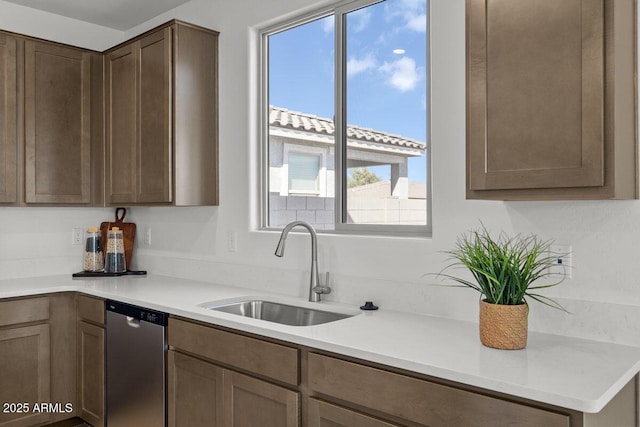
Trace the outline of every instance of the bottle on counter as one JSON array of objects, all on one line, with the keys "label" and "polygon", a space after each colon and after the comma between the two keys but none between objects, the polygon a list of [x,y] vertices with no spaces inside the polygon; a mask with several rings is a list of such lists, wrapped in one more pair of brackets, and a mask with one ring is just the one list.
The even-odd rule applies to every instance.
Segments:
[{"label": "bottle on counter", "polygon": [[114,227],[107,231],[107,246],[104,270],[108,273],[121,273],[126,272],[126,268],[123,235],[123,231],[118,228],[120,227]]},{"label": "bottle on counter", "polygon": [[86,242],[83,267],[84,271],[91,272],[99,272],[104,270],[104,259],[101,240],[101,233],[97,227],[91,227],[87,229],[86,236]]}]

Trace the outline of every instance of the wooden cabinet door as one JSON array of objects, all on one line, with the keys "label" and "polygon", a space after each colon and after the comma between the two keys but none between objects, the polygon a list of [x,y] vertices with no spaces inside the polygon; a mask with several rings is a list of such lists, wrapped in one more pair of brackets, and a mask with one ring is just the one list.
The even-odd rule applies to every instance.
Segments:
[{"label": "wooden cabinet door", "polygon": [[172,111],[171,91],[172,71],[171,67],[172,35],[171,28],[166,28],[139,40],[139,89],[138,120],[139,132],[137,170],[138,193],[136,202],[143,203],[170,203],[172,199],[172,144],[171,129]]},{"label": "wooden cabinet door", "polygon": [[168,409],[168,427],[212,426],[223,426],[222,412],[223,402],[223,369],[211,364],[169,349],[168,354],[168,389],[167,393]]},{"label": "wooden cabinet door", "polygon": [[106,55],[105,62],[105,89],[106,115],[105,119],[106,135],[106,204],[112,204],[135,203],[136,199],[137,177],[136,150],[137,138],[137,87],[136,70],[137,66],[136,49],[136,44],[132,43],[124,46]]},{"label": "wooden cabinet door", "polygon": [[107,132],[107,204],[139,203],[154,204],[166,204],[172,202],[172,135],[171,131],[172,111],[171,95],[172,57],[171,28],[165,28],[111,52],[106,56]]},{"label": "wooden cabinet door", "polygon": [[311,398],[308,401],[307,423],[308,427],[397,427],[397,424],[393,424],[335,405],[315,399]]},{"label": "wooden cabinet door", "polygon": [[48,323],[39,325],[18,327],[0,331],[0,376],[2,384],[0,388],[0,403],[17,405],[0,411],[0,426],[10,426],[15,427],[32,426],[49,420],[49,414],[32,410],[35,403],[50,403],[50,336]]},{"label": "wooden cabinet door", "polygon": [[196,205],[217,205],[219,199],[218,188],[218,36],[216,32],[203,30],[183,23],[177,23],[174,28],[174,115],[173,119],[174,153],[174,203],[181,206]]},{"label": "wooden cabinet door", "polygon": [[298,393],[239,373],[221,368],[213,364],[170,350],[168,354],[168,427],[213,426],[230,426],[293,427],[299,425],[299,400]]},{"label": "wooden cabinet door", "polygon": [[483,190],[597,187],[604,185],[604,104],[605,98],[604,83],[604,2],[600,0],[559,1],[555,0],[503,0],[499,1],[467,0],[467,142],[468,190]]},{"label": "wooden cabinet door", "polygon": [[16,56],[17,42],[16,38],[2,34],[0,38],[0,203],[17,203],[17,91]]},{"label": "wooden cabinet door", "polygon": [[90,124],[91,110],[91,54],[80,50],[52,44],[32,41],[25,41],[25,202],[30,203],[60,203],[87,204],[91,202],[91,131]]},{"label": "wooden cabinet door", "polygon": [[50,303],[50,373],[50,394],[52,403],[58,403],[62,406],[51,415],[50,422],[57,422],[77,415],[77,365],[77,337],[76,298],[74,293],[61,292],[52,294],[48,296]]},{"label": "wooden cabinet door", "polygon": [[105,329],[83,321],[78,321],[78,339],[77,343],[78,349],[78,415],[95,427],[105,426],[105,399],[104,395],[105,379]]},{"label": "wooden cabinet door", "polygon": [[314,393],[332,397],[355,405],[359,408],[368,408],[415,424],[431,426],[450,426],[481,427],[494,425],[496,419],[500,419],[502,425],[517,425],[521,427],[568,427],[570,419],[569,414],[552,412],[544,409],[497,398],[428,381],[315,353],[308,353],[308,379],[309,389]]},{"label": "wooden cabinet door", "polygon": [[299,396],[297,392],[262,381],[236,372],[224,370],[224,414],[225,426],[241,427],[250,426],[273,427],[293,427],[299,425]]}]

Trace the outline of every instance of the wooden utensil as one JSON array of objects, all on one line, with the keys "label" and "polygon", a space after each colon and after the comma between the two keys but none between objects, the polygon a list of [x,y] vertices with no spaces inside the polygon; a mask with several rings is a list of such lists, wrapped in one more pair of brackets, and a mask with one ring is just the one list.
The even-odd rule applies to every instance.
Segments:
[{"label": "wooden utensil", "polygon": [[107,231],[113,227],[117,227],[123,231],[123,239],[125,255],[126,268],[129,270],[131,266],[131,261],[136,231],[136,223],[125,223],[124,219],[126,215],[126,208],[118,207],[115,211],[115,222],[102,222],[100,228],[103,247],[106,254],[107,240]]}]

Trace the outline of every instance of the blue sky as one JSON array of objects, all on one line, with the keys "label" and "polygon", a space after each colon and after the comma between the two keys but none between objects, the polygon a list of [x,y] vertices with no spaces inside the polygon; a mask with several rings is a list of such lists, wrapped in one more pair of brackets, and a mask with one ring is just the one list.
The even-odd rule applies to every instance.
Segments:
[{"label": "blue sky", "polygon": [[[426,0],[388,0],[347,14],[347,124],[379,130],[426,142],[427,92],[427,65]],[[269,43],[270,78],[269,85],[269,104],[329,118],[333,117],[334,105],[334,17],[328,17],[270,36]],[[411,180],[425,181],[426,160],[422,157],[410,159],[409,174]],[[384,179],[388,178],[386,170],[375,170]]]}]

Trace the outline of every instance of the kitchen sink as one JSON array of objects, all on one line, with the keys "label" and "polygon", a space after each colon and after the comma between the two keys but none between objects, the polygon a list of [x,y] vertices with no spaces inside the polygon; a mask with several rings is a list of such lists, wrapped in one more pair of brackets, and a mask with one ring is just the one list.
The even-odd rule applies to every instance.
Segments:
[{"label": "kitchen sink", "polygon": [[294,326],[308,326],[326,323],[351,317],[353,315],[326,311],[262,300],[247,300],[237,302],[220,304],[210,303],[204,306],[208,309],[282,324]]}]

